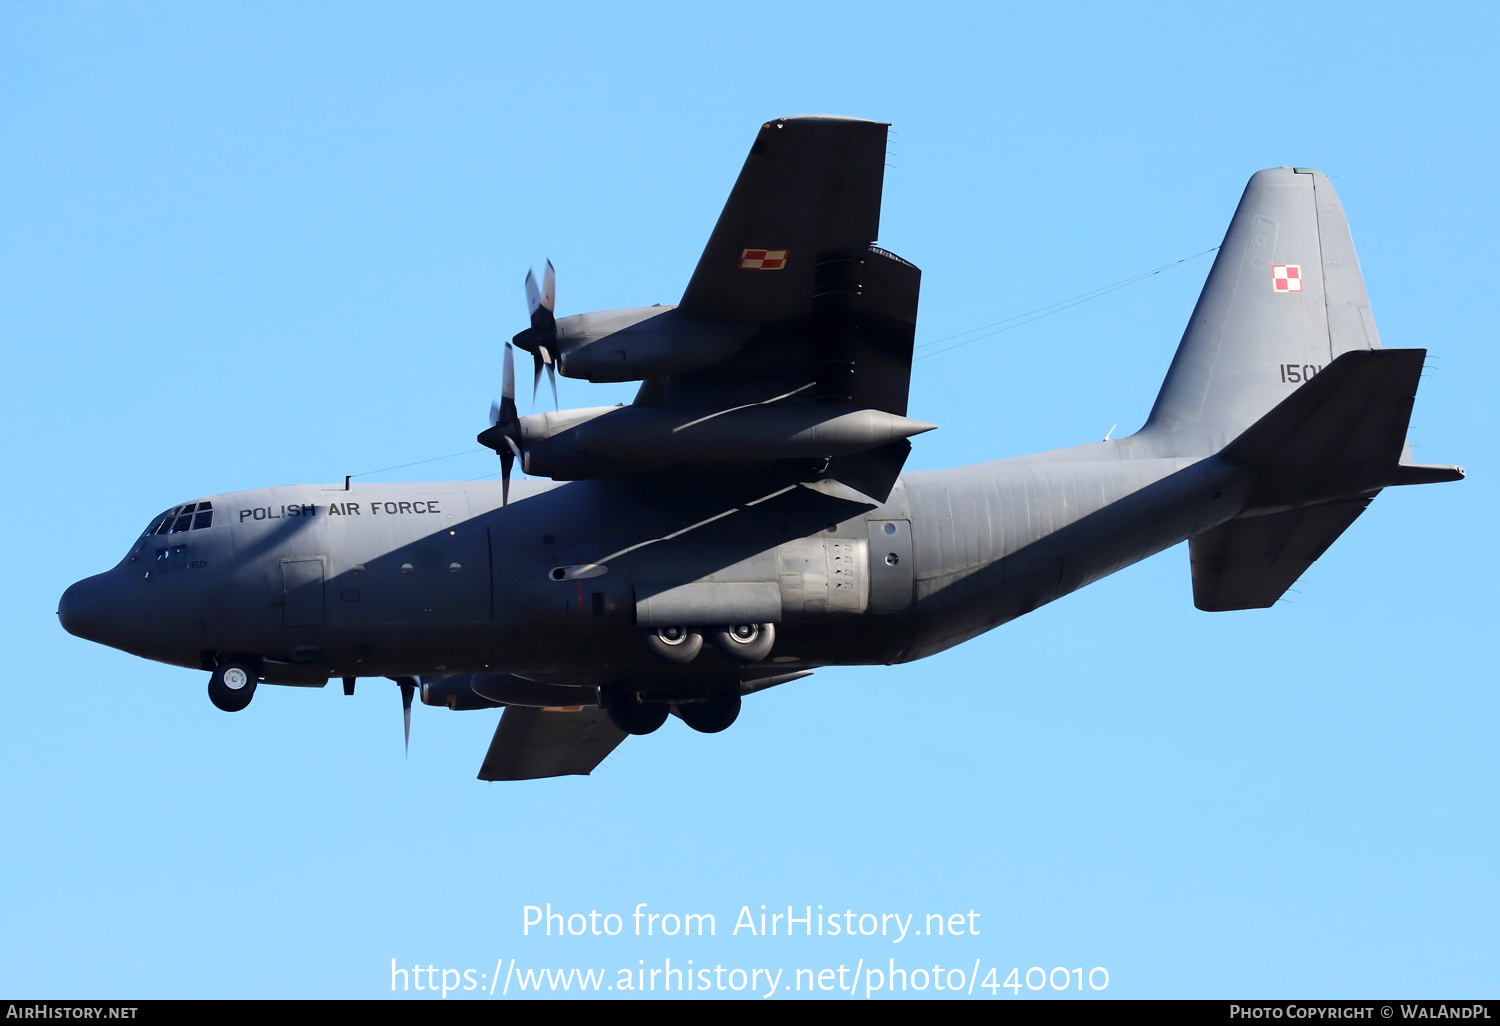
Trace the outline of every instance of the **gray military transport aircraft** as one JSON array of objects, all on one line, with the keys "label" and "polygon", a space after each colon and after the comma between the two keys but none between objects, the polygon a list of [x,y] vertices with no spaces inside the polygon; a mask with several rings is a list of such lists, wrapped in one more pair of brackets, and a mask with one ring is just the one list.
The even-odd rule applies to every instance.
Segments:
[{"label": "gray military transport aircraft", "polygon": [[[937,654],[1176,543],[1188,540],[1195,605],[1209,611],[1270,607],[1387,486],[1460,480],[1460,467],[1415,464],[1404,439],[1426,350],[1381,348],[1342,206],[1326,176],[1307,168],[1264,169],[1251,177],[1145,426],[1130,437],[947,470],[901,473],[913,437],[935,426],[906,416],[920,270],[877,245],[887,124],[839,117],[795,117],[763,124],[679,304],[554,317],[555,275],[526,279],[532,323],[512,340],[534,357],[533,400],[543,370],[593,382],[642,382],[632,404],[518,416],[511,345],[505,345],[503,394],[479,440],[500,454],[500,482],[299,485],[232,492],[177,505],[153,519],[117,567],[67,588],[57,612],[68,632],[147,658],[209,672],[208,697],[222,710],[244,709],[260,683],[322,687],[331,678],[388,677],[400,684],[409,738],[411,698],[456,710],[505,709],[478,777],[504,781],[590,772],[629,734],[651,734],[673,713],[696,731],[717,732],[733,724],[744,696],[806,676],[819,666],[889,664]],[[509,481],[516,460],[531,480]]]}]

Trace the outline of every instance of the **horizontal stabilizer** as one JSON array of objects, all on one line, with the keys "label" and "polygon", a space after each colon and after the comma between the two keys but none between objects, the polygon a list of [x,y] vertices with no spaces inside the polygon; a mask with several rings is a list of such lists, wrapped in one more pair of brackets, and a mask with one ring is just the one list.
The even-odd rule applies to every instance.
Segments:
[{"label": "horizontal stabilizer", "polygon": [[1340,356],[1247,429],[1221,452],[1221,459],[1252,469],[1256,480],[1244,507],[1247,513],[1191,538],[1190,551],[1195,605],[1206,612],[1270,607],[1367,507],[1377,492],[1386,486],[1462,479],[1461,468],[1411,464],[1405,436],[1425,355],[1424,349],[1353,350]]},{"label": "horizontal stabilizer", "polygon": [[1203,611],[1223,611],[1270,607],[1333,543],[1369,505],[1370,497],[1296,509],[1269,515],[1234,519],[1190,539],[1191,568],[1195,606]]},{"label": "horizontal stabilizer", "polygon": [[1242,433],[1221,454],[1225,460],[1256,469],[1257,483],[1246,505],[1247,510],[1305,505],[1373,492],[1398,480],[1406,433],[1425,354],[1423,349],[1379,349],[1346,352]]},{"label": "horizontal stabilizer", "polygon": [[519,706],[506,707],[478,775],[478,779],[490,781],[518,780],[591,773],[626,737],[609,719],[603,709],[586,705],[574,711],[559,711]]}]

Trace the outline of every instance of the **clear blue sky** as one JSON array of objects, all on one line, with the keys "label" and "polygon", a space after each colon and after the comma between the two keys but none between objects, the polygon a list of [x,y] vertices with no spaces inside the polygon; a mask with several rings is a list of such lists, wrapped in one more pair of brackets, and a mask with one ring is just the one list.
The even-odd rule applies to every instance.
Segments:
[{"label": "clear blue sky", "polygon": [[[1495,339],[1497,16],[1492,5],[1119,5],[0,4],[0,448],[8,558],[0,621],[8,668],[0,765],[0,994],[45,996],[382,996],[392,960],[491,973],[498,957],[534,967],[696,965],[797,968],[865,964],[1108,968],[1110,996],[1493,996],[1500,988],[1500,774],[1497,770]],[[417,708],[410,759],[402,758],[398,689],[372,680],[357,693],[267,687],[237,716],[210,707],[202,674],[148,663],[65,635],[53,614],[65,585],[114,564],[153,513],[231,488],[322,480],[470,449],[499,384],[501,341],[524,325],[523,274],[553,258],[561,313],[676,301],[760,122],[794,113],[840,113],[894,122],[881,243],[924,269],[919,343],[1039,307],[1218,244],[1247,176],[1266,165],[1316,166],[1331,175],[1348,212],[1383,339],[1433,352],[1410,432],[1420,460],[1465,464],[1466,483],[1389,491],[1273,610],[1209,615],[1192,608],[1186,550],[1174,549],[935,659],[893,668],[832,669],[750,700],[732,731],[703,737],[678,724],[626,743],[593,777],[495,786],[474,781],[496,715]],[[918,440],[911,467],[944,467],[1094,440],[1143,421],[1208,267],[1204,258],[1079,308],[915,365],[911,412],[942,427]],[[728,935],[741,905],[881,913],[978,912],[979,937],[778,939]],[[714,939],[522,937],[522,907],[715,912]],[[389,480],[478,477],[498,468],[485,452],[385,475]],[[563,381],[563,405],[614,403],[629,390]]]}]

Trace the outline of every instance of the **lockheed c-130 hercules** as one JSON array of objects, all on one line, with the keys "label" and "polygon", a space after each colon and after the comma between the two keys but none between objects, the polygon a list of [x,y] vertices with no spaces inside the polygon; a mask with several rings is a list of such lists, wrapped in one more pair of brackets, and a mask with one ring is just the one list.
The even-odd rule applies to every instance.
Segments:
[{"label": "lockheed c-130 hercules", "polygon": [[[589,773],[629,734],[651,734],[672,714],[700,732],[727,729],[747,696],[831,665],[890,664],[934,655],[1181,541],[1188,541],[1195,605],[1209,611],[1270,607],[1387,486],[1460,480],[1461,468],[1414,463],[1405,436],[1426,351],[1381,348],[1344,213],[1326,176],[1307,168],[1264,169],[1251,177],[1145,426],[1129,437],[959,468],[902,474],[913,437],[935,426],[906,416],[921,272],[877,245],[887,124],[846,118],[800,116],[763,124],[679,304],[556,317],[554,272],[526,280],[532,323],[512,340],[534,358],[533,398],[544,373],[594,382],[642,382],[632,404],[518,416],[511,344],[505,345],[503,394],[479,440],[500,454],[501,481],[286,486],[228,493],[180,505],[155,518],[116,568],[69,587],[58,610],[68,632],[151,659],[209,672],[209,698],[223,710],[244,709],[260,683],[323,686],[330,678],[389,677],[400,683],[409,734],[411,697],[456,710],[505,709],[478,776],[500,780]],[[509,480],[518,461],[529,480]]]}]

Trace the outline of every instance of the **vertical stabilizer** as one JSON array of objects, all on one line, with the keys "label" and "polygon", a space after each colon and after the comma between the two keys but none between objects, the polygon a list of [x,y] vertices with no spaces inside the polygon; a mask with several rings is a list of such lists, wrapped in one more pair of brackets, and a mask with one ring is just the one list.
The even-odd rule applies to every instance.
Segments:
[{"label": "vertical stabilizer", "polygon": [[1292,393],[1298,386],[1346,351],[1381,348],[1345,215],[1331,183],[1318,171],[1282,167],[1256,172],[1247,186],[1143,432],[1177,455],[1206,455],[1216,452]]}]

